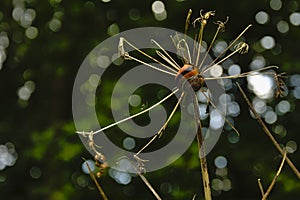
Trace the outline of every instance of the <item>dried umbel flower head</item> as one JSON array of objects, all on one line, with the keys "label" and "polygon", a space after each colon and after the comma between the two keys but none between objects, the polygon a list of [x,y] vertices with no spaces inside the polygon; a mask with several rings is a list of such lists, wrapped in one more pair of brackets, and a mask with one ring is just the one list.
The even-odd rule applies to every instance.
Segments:
[{"label": "dried umbel flower head", "polygon": [[[221,51],[214,54],[214,59],[208,59],[211,52],[214,48],[215,44],[220,33],[225,31],[225,27],[228,22],[228,17],[223,21],[218,20],[214,23],[217,27],[214,35],[207,48],[202,52],[204,32],[208,23],[216,15],[215,11],[208,11],[206,12],[200,11],[200,15],[195,20],[191,20],[192,12],[190,9],[186,18],[185,28],[185,36],[180,36],[177,34],[171,36],[171,39],[177,52],[177,56],[181,59],[181,63],[175,60],[161,44],[153,39],[150,40],[156,47],[154,56],[148,54],[143,50],[138,48],[124,37],[120,37],[118,47],[119,56],[126,60],[131,60],[148,67],[152,69],[170,76],[174,77],[174,89],[167,96],[148,108],[128,117],[124,118],[96,131],[88,132],[77,132],[89,138],[89,146],[96,153],[95,160],[99,161],[99,166],[105,162],[105,158],[99,151],[99,146],[95,143],[94,138],[95,134],[100,134],[104,131],[121,123],[128,121],[149,111],[166,101],[176,94],[181,94],[177,102],[168,118],[161,128],[146,145],[141,148],[134,156],[135,161],[139,163],[140,168],[144,171],[144,164],[145,160],[139,158],[138,155],[142,152],[157,138],[161,137],[169,122],[175,113],[179,105],[185,98],[187,94],[186,86],[191,87],[193,92],[199,92],[204,94],[207,100],[206,112],[209,113],[209,106],[216,110],[236,133],[239,134],[233,125],[219,109],[210,96],[211,90],[205,95],[206,85],[207,81],[213,80],[236,79],[260,74],[270,69],[276,69],[279,67],[273,66],[269,66],[255,70],[234,75],[225,75],[222,73],[216,76],[208,76],[216,67],[222,68],[221,64],[228,59],[237,54],[243,54],[247,53],[249,49],[249,45],[241,39],[244,34],[252,25],[247,26],[225,47]],[[276,92],[279,96],[283,94],[283,81],[280,73],[273,76],[278,86],[278,91]],[[193,45],[187,41],[187,35],[190,24],[197,30],[194,39]],[[128,46],[135,50],[135,54],[130,51],[125,51]],[[198,104],[197,96],[195,94],[195,104]],[[155,65],[148,62],[150,60],[159,65]],[[197,123],[200,121],[199,116],[197,116]],[[141,58],[136,56],[140,54]],[[270,70],[266,73],[270,74]]]}]

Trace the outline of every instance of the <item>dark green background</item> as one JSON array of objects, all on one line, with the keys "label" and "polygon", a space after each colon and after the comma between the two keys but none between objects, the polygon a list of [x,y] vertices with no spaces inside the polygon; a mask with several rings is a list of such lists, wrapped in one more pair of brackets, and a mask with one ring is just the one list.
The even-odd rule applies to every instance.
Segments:
[{"label": "dark green background", "polygon": [[[157,26],[183,31],[185,18],[188,9],[193,8],[195,18],[200,9],[217,11],[216,19],[230,18],[225,32],[221,37],[230,42],[250,22],[254,26],[245,35],[250,46],[256,43],[265,35],[272,35],[282,47],[282,53],[274,56],[269,50],[261,53],[272,64],[280,66],[280,70],[291,74],[300,73],[299,51],[300,37],[300,28],[290,25],[289,33],[281,34],[276,29],[275,22],[281,19],[287,20],[290,14],[289,1],[283,1],[283,7],[278,11],[271,10],[268,0],[239,1],[235,0],[215,0],[211,1],[197,0],[187,0],[181,3],[174,0],[165,1],[168,18],[163,21],[156,21],[151,10],[152,1],[132,0],[133,1],[115,0],[105,4],[99,0],[89,1],[64,1],[57,3],[53,0],[46,1],[30,0],[25,3],[26,8],[34,9],[37,15],[32,25],[38,28],[39,34],[35,39],[31,40],[24,35],[25,29],[12,19],[13,3],[9,0],[0,0],[0,32],[6,31],[11,42],[6,50],[8,56],[0,72],[0,145],[12,141],[18,154],[16,164],[1,171],[0,193],[1,199],[51,199],[55,200],[66,199],[101,199],[88,176],[81,172],[82,157],[93,159],[83,146],[77,134],[72,119],[71,98],[72,88],[76,73],[85,57],[95,46],[108,37],[107,29],[112,23],[116,23],[122,31],[138,27]],[[226,131],[208,157],[208,163],[211,179],[216,178],[214,160],[217,155],[224,155],[228,160],[228,177],[233,185],[229,192],[214,193],[214,199],[260,199],[257,178],[261,178],[265,188],[269,184],[280,163],[280,157],[255,120],[250,117],[246,104],[238,93],[236,95],[241,107],[241,114],[234,122],[242,135],[238,144],[229,144]],[[195,193],[200,200],[203,194],[195,143],[180,159],[170,166],[155,172],[146,173],[146,176],[163,199],[191,199]],[[99,180],[109,199],[155,199],[139,178],[134,178],[130,184],[125,186],[118,184],[107,173]],[[298,199],[300,195],[300,182],[286,164],[270,196],[270,199]],[[289,133],[285,137],[275,136],[279,143],[286,144],[288,140],[300,141],[299,130],[299,119],[300,103],[290,95],[286,97],[293,106],[293,111],[279,118],[276,124],[283,124]],[[28,101],[18,100],[17,90],[28,80],[33,80],[37,87]],[[48,25],[55,11],[62,11],[64,15],[60,18],[62,25],[56,33],[50,30]],[[259,10],[265,10],[271,16],[271,21],[265,25],[256,24],[255,15]],[[256,52],[250,47],[250,52],[238,59],[241,66],[248,66]],[[141,18],[136,21],[129,19],[128,11],[133,8],[140,10]],[[30,176],[31,167],[38,167],[41,171],[41,175],[37,180]],[[80,187],[74,180],[79,176],[88,181],[88,187]],[[289,157],[300,167],[299,150]],[[168,182],[172,188],[167,192],[160,186]],[[275,105],[278,100],[274,98],[269,105]],[[102,94],[103,102],[107,102],[108,97]],[[214,33],[209,31],[205,34],[210,35]]]}]

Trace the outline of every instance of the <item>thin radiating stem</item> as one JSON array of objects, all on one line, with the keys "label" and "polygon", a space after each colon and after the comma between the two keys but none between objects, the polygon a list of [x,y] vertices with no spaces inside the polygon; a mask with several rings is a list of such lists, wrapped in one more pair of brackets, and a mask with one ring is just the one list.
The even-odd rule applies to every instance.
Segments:
[{"label": "thin radiating stem", "polygon": [[[176,75],[177,70],[173,69],[165,64],[154,58],[143,51],[139,49],[134,45],[132,44],[128,41],[125,38],[121,37],[119,43],[119,53],[126,59],[131,59],[134,57],[128,55],[130,54],[124,49],[124,42],[126,43],[135,50],[142,54],[143,55],[147,57],[155,62],[159,63],[161,65],[167,69],[171,71]],[[155,69],[159,69],[159,68],[152,66],[148,65],[150,64],[144,64],[147,63],[138,59],[134,58],[136,61],[146,65]],[[169,72],[161,69],[158,71],[161,71],[165,73]]]},{"label": "thin radiating stem", "polygon": [[229,43],[231,44],[221,52],[208,66],[209,67],[213,66],[218,59],[223,55],[235,44],[238,39],[240,39],[240,37],[252,26],[251,24],[249,25],[235,38],[233,42]]},{"label": "thin radiating stem", "polygon": [[[148,108],[140,112],[128,117],[111,124],[105,127],[94,132],[90,132],[93,134],[96,134],[112,127],[129,120],[138,116],[156,107],[168,99],[180,90],[177,88],[173,91],[167,96],[155,104]],[[85,135],[89,135],[89,133],[80,131],[76,132],[79,134]]]},{"label": "thin radiating stem", "polygon": [[186,41],[186,38],[189,26],[190,22],[190,17],[192,13],[192,11],[193,10],[189,9],[188,14],[186,18],[185,25],[185,34],[184,38]]},{"label": "thin radiating stem", "polygon": [[[240,74],[236,75],[220,77],[205,77],[204,79],[205,81],[210,80],[228,79],[233,79],[245,77],[252,76],[263,75],[261,74],[255,74],[255,72],[265,71],[265,70],[274,68],[277,69],[278,69],[278,66],[269,66],[267,67],[262,68],[255,70],[254,70]],[[262,74],[267,74],[274,75],[274,72],[265,72]]]},{"label": "thin radiating stem", "polygon": [[182,93],[171,113],[167,120],[158,132],[153,136],[149,142],[138,151],[135,155],[136,157],[152,143],[156,138],[161,136],[162,133],[165,129],[167,125],[175,113],[182,100],[184,96],[184,93]]},{"label": "thin radiating stem", "polygon": [[195,22],[200,21],[200,28],[197,41],[198,42],[198,46],[196,46],[197,54],[195,65],[196,66],[198,66],[198,64],[201,52],[201,48],[203,39],[203,35],[204,29],[206,25],[208,20],[210,17],[215,15],[215,11],[209,11],[203,14],[205,15],[202,15],[202,10],[200,10],[200,17],[196,19],[193,23],[195,24]]},{"label": "thin radiating stem", "polygon": [[[176,76],[176,73],[173,73],[159,68],[145,62],[129,55],[127,55],[126,58],[137,61],[138,62],[152,68],[156,70],[164,73],[167,74],[174,76]],[[161,64],[160,62],[159,64]]]},{"label": "thin radiating stem", "polygon": [[[175,68],[175,66],[177,70],[177,62],[176,65],[167,57],[159,51],[156,51],[156,54],[168,63]],[[178,69],[179,71],[179,66]]]},{"label": "thin radiating stem", "polygon": [[198,40],[197,55],[195,65],[196,67],[198,64],[201,52],[202,40],[204,28],[205,25],[202,25],[201,23],[198,39]]},{"label": "thin radiating stem", "polygon": [[179,46],[182,42],[184,44],[184,48],[185,48],[187,52],[187,57],[189,58],[185,58],[188,62],[189,64],[193,62],[192,61],[190,51],[187,43],[185,39],[180,39],[182,40],[179,40],[178,44],[176,45],[180,47],[177,48],[180,49],[182,48]]},{"label": "thin radiating stem", "polygon": [[198,68],[201,69],[202,66],[204,62],[212,47],[214,43],[216,38],[220,31],[220,30],[219,26],[212,40],[212,42],[211,42],[209,47],[206,52]]},{"label": "thin radiating stem", "polygon": [[[182,60],[184,64],[191,63],[192,63],[192,61],[189,48],[187,43],[186,40],[187,39],[179,39],[179,37],[177,33],[176,32],[175,36],[170,36],[171,39],[176,49],[178,54],[180,54],[177,56],[181,57]],[[184,47],[182,48],[180,44],[183,43],[184,43]],[[183,49],[185,49],[187,52],[187,56],[186,54]],[[186,35],[183,37],[186,38]]]},{"label": "thin radiating stem", "polygon": [[[209,100],[210,101],[208,101],[217,112],[219,112],[219,113],[221,116],[226,122],[237,134],[238,135],[240,135],[238,131],[230,121],[226,118],[224,113],[219,109],[217,107],[213,102]],[[203,95],[208,99],[209,98],[203,91]]]},{"label": "thin radiating stem", "polygon": [[222,59],[216,63],[215,63],[212,65],[211,65],[201,72],[201,74],[204,74],[213,67],[213,66],[218,65],[226,60],[235,54],[241,51],[244,47],[241,47],[237,49]]},{"label": "thin radiating stem", "polygon": [[180,68],[180,67],[176,62],[167,52],[161,45],[154,40],[152,39],[151,41],[157,45],[167,56],[171,62],[167,62],[170,64],[177,70],[181,69]]}]

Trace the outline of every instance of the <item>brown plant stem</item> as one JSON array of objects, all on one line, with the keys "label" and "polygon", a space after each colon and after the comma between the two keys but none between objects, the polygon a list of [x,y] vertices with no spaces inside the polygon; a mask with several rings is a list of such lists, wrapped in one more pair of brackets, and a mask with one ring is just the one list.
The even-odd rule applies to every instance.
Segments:
[{"label": "brown plant stem", "polygon": [[193,200],[197,199],[196,198],[196,194],[195,193],[192,199]]},{"label": "brown plant stem", "polygon": [[264,190],[263,187],[261,183],[261,179],[260,178],[257,180],[260,191],[262,196],[264,196],[265,192],[264,194]]},{"label": "brown plant stem", "polygon": [[[265,133],[269,138],[275,147],[280,153],[283,157],[285,153],[285,152],[281,147],[274,137],[273,136],[259,115],[256,111],[251,103],[245,93],[242,89],[238,83],[236,83],[238,87],[238,88],[242,94],[244,99],[245,99],[250,109],[254,115],[259,124],[261,125],[263,130]],[[287,163],[298,178],[299,180],[300,178],[300,174],[296,167],[291,160],[287,157],[286,156],[286,161]]]},{"label": "brown plant stem", "polygon": [[[133,163],[128,157],[124,157],[127,159],[128,159],[128,160],[133,168],[137,174],[148,188],[156,198],[158,200],[162,200],[162,199],[152,186],[145,176],[141,173],[141,171],[137,165],[135,164],[137,163]],[[134,157],[136,160],[137,158],[140,159],[138,157]],[[142,159],[141,161],[143,162]]]},{"label": "brown plant stem", "polygon": [[163,200],[161,198],[151,185],[142,173],[138,172],[139,177],[140,177],[145,184],[150,190],[154,196],[155,196],[157,200]]},{"label": "brown plant stem", "polygon": [[[88,166],[89,173],[97,188],[100,194],[103,199],[104,200],[108,200],[108,199],[105,193],[104,192],[104,191],[98,182],[90,167],[88,163],[86,161],[87,168]],[[85,160],[84,157],[83,159]]]},{"label": "brown plant stem", "polygon": [[283,167],[284,163],[286,159],[286,152],[285,150],[283,158],[278,170],[273,179],[270,185],[265,193],[262,198],[262,200],[266,200],[271,191],[275,184],[279,175],[280,174]]},{"label": "brown plant stem", "polygon": [[204,192],[205,200],[212,200],[211,193],[209,177],[208,169],[207,164],[206,157],[205,153],[204,148],[201,148],[203,143],[202,128],[202,127],[200,119],[200,115],[198,105],[198,100],[196,95],[194,95],[193,102],[194,108],[194,112],[197,128],[197,139],[199,152],[200,164],[202,177]]}]

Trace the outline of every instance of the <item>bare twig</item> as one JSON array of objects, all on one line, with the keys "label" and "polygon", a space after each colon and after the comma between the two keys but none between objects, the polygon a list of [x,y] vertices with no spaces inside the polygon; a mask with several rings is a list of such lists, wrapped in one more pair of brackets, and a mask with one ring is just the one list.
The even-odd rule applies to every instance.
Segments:
[{"label": "bare twig", "polygon": [[210,99],[208,95],[206,95],[203,91],[203,95],[207,98],[205,99],[208,99],[208,105],[210,104],[222,117],[226,122],[234,131],[239,137],[240,135],[240,133],[238,131],[231,122],[227,119],[225,114],[219,109],[218,108]]},{"label": "bare twig", "polygon": [[202,127],[200,119],[200,115],[198,107],[198,101],[196,95],[194,95],[193,101],[195,117],[197,128],[197,137],[199,153],[202,178],[204,191],[205,200],[212,200],[211,193],[210,185],[209,176],[207,164],[206,157],[205,153],[204,148],[201,148],[203,144]]},{"label": "bare twig", "polygon": [[183,91],[182,93],[176,104],[167,120],[161,128],[153,137],[148,143],[144,146],[135,154],[135,158],[137,158],[139,154],[147,148],[157,137],[161,137],[161,136],[166,128],[169,122],[175,113],[185,94]]},{"label": "bare twig", "polygon": [[195,193],[192,199],[193,200],[197,199],[196,198],[196,194]]},{"label": "bare twig", "polygon": [[151,185],[149,182],[142,173],[138,172],[139,177],[140,177],[145,184],[150,190],[156,198],[157,200],[161,200],[161,198]]},{"label": "bare twig", "polygon": [[[104,191],[98,182],[88,163],[87,161],[86,163],[87,167],[90,175],[96,186],[100,194],[103,199],[104,200],[108,200],[107,196],[105,195]],[[85,160],[84,158],[81,159]]]},{"label": "bare twig", "polygon": [[75,132],[84,136],[88,136],[97,134],[104,131],[105,130],[115,126],[116,125],[117,125],[124,122],[134,118],[140,115],[149,111],[158,106],[165,101],[171,97],[179,91],[179,89],[178,88],[174,88],[174,89],[169,95],[165,97],[161,100],[155,104],[148,108],[142,111],[128,117],[122,119],[116,122],[95,131],[90,132],[80,131]]},{"label": "bare twig", "polygon": [[137,164],[135,164],[127,157],[126,157],[131,165],[133,167],[137,174],[145,184],[152,193],[156,198],[158,200],[162,200],[162,199],[152,186],[145,176],[142,174],[140,169],[138,169],[140,168],[135,165]]},{"label": "bare twig", "polygon": [[239,40],[242,36],[252,25],[251,24],[247,26],[234,40],[218,55],[208,66],[209,67],[213,66],[221,56],[223,56],[227,51],[228,50]]},{"label": "bare twig", "polygon": [[270,193],[275,184],[280,173],[283,167],[284,163],[286,159],[286,151],[284,151],[284,155],[281,163],[278,170],[273,179],[270,185],[265,193],[262,198],[262,200],[266,200],[266,199]]},{"label": "bare twig", "polygon": [[261,179],[256,180],[258,181],[258,185],[261,192],[261,194],[263,197],[265,193],[261,182]]},{"label": "bare twig", "polygon": [[[269,138],[272,142],[273,144],[283,157],[285,155],[285,151],[284,151],[276,140],[271,133],[259,115],[256,111],[251,103],[245,93],[242,89],[238,83],[236,83],[239,89],[247,103],[250,109],[254,115],[259,124],[261,125],[264,131]],[[300,179],[300,174],[296,167],[291,160],[287,157],[286,156],[286,161],[287,163],[298,178]]]}]

